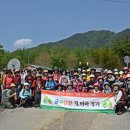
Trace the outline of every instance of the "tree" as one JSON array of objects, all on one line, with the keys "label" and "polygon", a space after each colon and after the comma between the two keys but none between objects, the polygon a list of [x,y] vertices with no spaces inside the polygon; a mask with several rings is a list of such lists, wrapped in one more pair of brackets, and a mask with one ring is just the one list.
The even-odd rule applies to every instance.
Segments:
[{"label": "tree", "polygon": [[91,55],[96,67],[109,68],[109,69],[118,68],[122,66],[121,60],[120,59],[118,55],[110,48],[106,47],[104,47],[97,49],[93,49]]},{"label": "tree", "polygon": [[118,40],[113,41],[112,47],[113,49],[116,53],[118,55],[122,57],[126,56],[130,56],[130,40],[127,36],[126,38]]}]

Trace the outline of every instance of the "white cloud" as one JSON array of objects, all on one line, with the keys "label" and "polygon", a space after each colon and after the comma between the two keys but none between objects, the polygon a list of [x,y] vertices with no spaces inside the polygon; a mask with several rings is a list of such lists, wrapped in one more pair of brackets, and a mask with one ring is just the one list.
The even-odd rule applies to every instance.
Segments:
[{"label": "white cloud", "polygon": [[26,39],[22,38],[24,39],[19,39],[14,42],[14,46],[17,47],[24,47],[28,46],[32,44],[32,39]]}]

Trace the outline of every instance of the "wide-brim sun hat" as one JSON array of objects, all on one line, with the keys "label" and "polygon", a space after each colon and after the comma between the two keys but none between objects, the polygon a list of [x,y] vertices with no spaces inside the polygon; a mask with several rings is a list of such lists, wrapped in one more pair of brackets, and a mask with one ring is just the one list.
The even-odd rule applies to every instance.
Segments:
[{"label": "wide-brim sun hat", "polygon": [[107,74],[112,74],[114,73],[110,70],[108,70]]},{"label": "wide-brim sun hat", "polygon": [[91,70],[92,69],[87,69],[87,72],[90,72]]},{"label": "wide-brim sun hat", "polygon": [[42,75],[40,74],[36,74],[36,77],[42,77]]},{"label": "wide-brim sun hat", "polygon": [[114,75],[121,75],[117,72],[115,72]]},{"label": "wide-brim sun hat", "polygon": [[80,75],[76,72],[75,74],[74,72],[74,76],[78,76]]},{"label": "wide-brim sun hat", "polygon": [[13,83],[12,82],[10,86],[11,88],[17,86]]},{"label": "wide-brim sun hat", "polygon": [[73,85],[70,83],[65,84],[68,86],[69,86]]},{"label": "wide-brim sun hat", "polygon": [[98,80],[100,79],[104,79],[101,75],[100,77],[99,75]]},{"label": "wide-brim sun hat", "polygon": [[116,86],[118,86],[120,89],[120,84],[119,83],[115,83],[114,82],[113,87]]},{"label": "wide-brim sun hat", "polygon": [[14,73],[19,73],[20,72],[17,68]]},{"label": "wide-brim sun hat", "polygon": [[99,87],[99,85],[100,84],[96,83],[92,86],[95,87]]},{"label": "wide-brim sun hat", "polygon": [[90,78],[95,78],[95,76],[96,75],[92,74],[91,73]]},{"label": "wide-brim sun hat", "polygon": [[108,82],[104,82],[103,86],[108,85],[110,86],[110,83]]},{"label": "wide-brim sun hat", "polygon": [[86,77],[86,74],[85,73],[80,76],[85,77]]},{"label": "wide-brim sun hat", "polygon": [[123,71],[128,70],[128,67],[123,67]]},{"label": "wide-brim sun hat", "polygon": [[47,73],[48,73],[48,70],[45,70],[42,72]]}]

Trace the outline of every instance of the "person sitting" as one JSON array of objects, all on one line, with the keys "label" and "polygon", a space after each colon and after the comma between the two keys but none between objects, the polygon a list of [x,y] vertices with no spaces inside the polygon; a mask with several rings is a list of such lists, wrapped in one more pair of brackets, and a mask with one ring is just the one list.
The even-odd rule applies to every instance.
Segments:
[{"label": "person sitting", "polygon": [[91,91],[96,94],[98,93],[101,93],[101,90],[100,92],[98,83],[96,83],[92,86],[95,88]]},{"label": "person sitting", "polygon": [[126,113],[125,104],[125,100],[124,95],[121,89],[120,88],[120,84],[118,83],[114,83],[113,86],[114,99],[115,103],[114,107],[115,111],[117,114],[118,115],[120,115],[124,113],[125,111]]},{"label": "person sitting", "polygon": [[2,93],[2,100],[4,107],[11,109],[13,109],[15,106],[15,102],[17,99],[16,95],[17,95],[15,92],[15,84],[13,83],[12,82],[9,89],[5,89]]},{"label": "person sitting", "polygon": [[67,83],[66,93],[67,92],[71,92],[69,93],[73,92],[72,85],[71,83]]},{"label": "person sitting", "polygon": [[29,83],[25,82],[24,85],[23,89],[21,90],[20,95],[19,95],[21,99],[21,103],[23,107],[31,107],[32,105],[32,89],[31,91]]},{"label": "person sitting", "polygon": [[55,91],[65,91],[64,88],[64,86],[60,83],[56,86],[58,86],[58,89]]},{"label": "person sitting", "polygon": [[75,92],[82,92],[83,90],[83,84],[82,83],[78,83],[78,85],[75,89]]},{"label": "person sitting", "polygon": [[48,80],[45,84],[45,89],[48,90],[56,90],[57,85],[55,81],[54,80],[52,75],[49,75],[48,78]]},{"label": "person sitting", "polygon": [[111,93],[112,91],[110,87],[110,84],[107,82],[104,83],[102,94],[103,93]]}]

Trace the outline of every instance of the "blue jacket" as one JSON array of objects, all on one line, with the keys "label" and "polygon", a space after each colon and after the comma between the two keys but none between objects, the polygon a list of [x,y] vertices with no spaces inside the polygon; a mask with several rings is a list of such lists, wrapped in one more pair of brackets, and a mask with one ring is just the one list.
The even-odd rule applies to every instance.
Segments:
[{"label": "blue jacket", "polygon": [[26,97],[30,97],[31,99],[32,95],[32,91],[31,88],[28,92],[27,90],[23,88],[21,91],[19,96],[23,99],[28,98]]},{"label": "blue jacket", "polygon": [[57,85],[55,81],[47,81],[45,85],[46,90],[55,90]]}]

